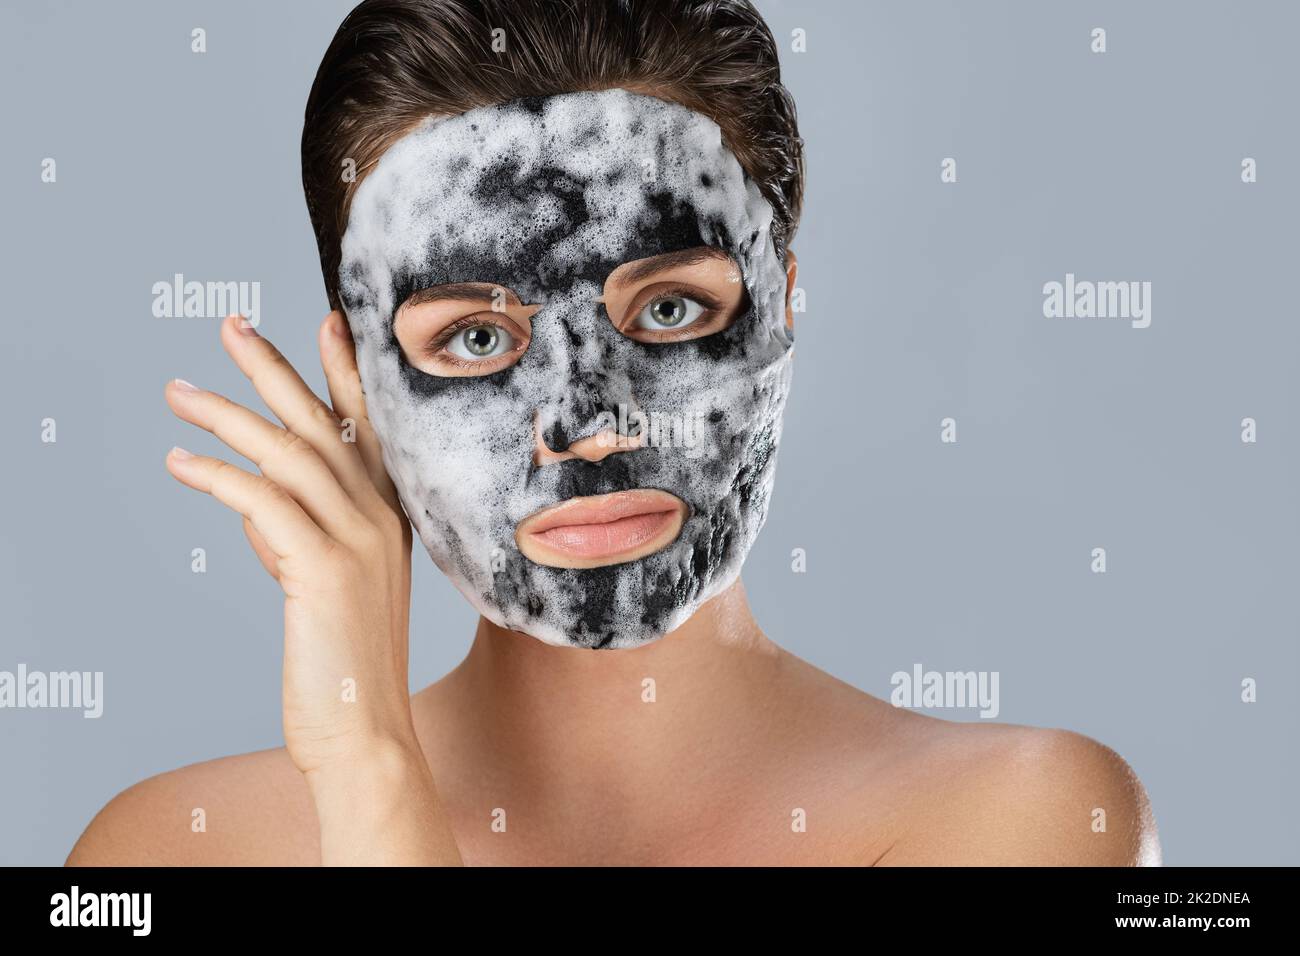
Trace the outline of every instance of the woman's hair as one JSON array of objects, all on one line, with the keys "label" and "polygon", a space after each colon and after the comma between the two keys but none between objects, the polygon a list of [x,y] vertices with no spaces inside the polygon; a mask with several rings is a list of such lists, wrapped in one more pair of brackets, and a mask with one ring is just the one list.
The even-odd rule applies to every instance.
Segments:
[{"label": "woman's hair", "polygon": [[793,99],[781,83],[776,45],[768,27],[748,0],[364,0],[342,22],[321,62],[307,102],[301,148],[303,184],[331,306],[338,309],[338,272],[341,241],[354,188],[390,145],[429,115],[452,115],[521,98],[619,87],[675,102],[711,118],[720,127],[726,144],[774,208],[773,238],[782,261],[800,216],[805,167]]}]

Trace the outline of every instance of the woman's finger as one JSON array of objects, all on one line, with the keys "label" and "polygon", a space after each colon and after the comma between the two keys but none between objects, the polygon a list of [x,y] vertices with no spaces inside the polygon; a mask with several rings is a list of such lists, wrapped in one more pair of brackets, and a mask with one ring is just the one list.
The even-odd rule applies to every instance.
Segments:
[{"label": "woman's finger", "polygon": [[262,536],[247,518],[243,518],[243,527],[246,537],[263,567],[277,582],[280,580],[279,561]]},{"label": "woman's finger", "polygon": [[281,353],[236,314],[223,322],[221,332],[222,344],[243,373],[248,377],[263,400],[289,431],[307,440],[325,462],[348,494],[360,501],[376,493],[354,443],[346,442],[343,427],[331,407],[316,396]]},{"label": "woman's finger", "polygon": [[218,394],[177,379],[169,383],[166,390],[167,403],[178,417],[215,435],[233,450],[254,463],[264,475],[286,490],[325,532],[345,541],[365,522],[365,517],[339,483],[335,475],[306,440],[273,424],[258,414]]},{"label": "woman's finger", "polygon": [[334,542],[319,528],[286,491],[264,476],[257,476],[220,459],[192,454],[180,448],[173,448],[166,460],[168,471],[187,486],[209,494],[249,520],[278,560],[304,558],[325,553],[334,548]]},{"label": "woman's finger", "polygon": [[364,395],[356,363],[355,345],[341,311],[333,311],[324,319],[319,334],[319,345],[322,364],[332,405],[339,418],[353,423],[354,437],[358,450],[372,482],[392,508],[400,508],[397,495],[383,462],[381,447],[367,414]]}]

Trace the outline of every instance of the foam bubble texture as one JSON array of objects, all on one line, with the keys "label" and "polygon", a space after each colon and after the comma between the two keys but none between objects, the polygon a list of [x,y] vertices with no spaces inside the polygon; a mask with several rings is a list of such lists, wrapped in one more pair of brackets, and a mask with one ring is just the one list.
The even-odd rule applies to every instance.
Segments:
[{"label": "foam bubble texture", "polygon": [[[341,296],[352,328],[367,407],[404,506],[433,560],[487,619],[553,644],[613,648],[635,646],[671,631],[734,580],[766,516],[790,375],[792,341],[784,323],[785,273],[771,240],[772,207],[723,144],[717,124],[684,107],[619,89],[518,101],[425,122],[391,146],[356,191],[342,245]],[[699,245],[718,246],[738,262],[750,308],[725,330],[697,340],[649,344],[624,337],[596,301],[607,275],[621,263]],[[481,377],[439,377],[414,368],[404,359],[393,332],[394,311],[413,290],[451,282],[488,282],[511,288],[526,303],[539,303],[528,348],[512,367]],[[641,560],[592,570],[549,568],[529,562],[514,545],[515,526],[527,516],[569,497],[657,487],[686,500],[691,514],[674,544]],[[534,415],[550,448],[560,450],[602,428],[601,412],[616,413],[619,406],[703,417],[695,448],[655,447],[619,452],[595,463],[576,459],[534,466]]]}]

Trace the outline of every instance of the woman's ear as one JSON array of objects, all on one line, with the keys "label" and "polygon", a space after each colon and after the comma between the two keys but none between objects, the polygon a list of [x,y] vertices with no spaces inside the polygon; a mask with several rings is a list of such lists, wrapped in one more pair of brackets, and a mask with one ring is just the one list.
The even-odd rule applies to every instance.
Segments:
[{"label": "woman's ear", "polygon": [[787,265],[786,273],[787,277],[786,302],[786,325],[789,330],[793,331],[794,322],[792,304],[792,296],[796,285],[797,273],[797,261],[793,249],[787,247],[786,251]]}]

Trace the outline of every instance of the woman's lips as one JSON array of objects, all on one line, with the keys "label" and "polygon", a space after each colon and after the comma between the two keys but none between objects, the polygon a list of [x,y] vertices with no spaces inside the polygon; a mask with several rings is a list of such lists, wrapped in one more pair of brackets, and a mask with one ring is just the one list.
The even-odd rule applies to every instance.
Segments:
[{"label": "woman's lips", "polygon": [[538,564],[564,568],[593,568],[633,561],[658,551],[677,538],[687,513],[687,506],[682,500],[667,492],[650,489],[637,489],[596,496],[573,498],[538,512],[521,522],[516,529],[516,542],[524,556]]}]

